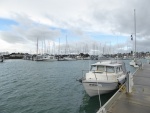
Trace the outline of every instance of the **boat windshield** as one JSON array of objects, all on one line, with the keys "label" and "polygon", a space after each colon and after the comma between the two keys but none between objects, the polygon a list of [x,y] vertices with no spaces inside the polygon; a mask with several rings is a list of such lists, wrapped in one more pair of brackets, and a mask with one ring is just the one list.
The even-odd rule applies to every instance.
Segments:
[{"label": "boat windshield", "polygon": [[122,72],[122,67],[117,67],[116,70],[117,74],[119,72]]},{"label": "boat windshield", "polygon": [[97,65],[99,66],[93,65],[91,67],[91,71],[92,71],[104,72],[105,71],[105,67],[103,66]]},{"label": "boat windshield", "polygon": [[115,71],[114,67],[110,66],[106,66],[106,72],[110,73],[114,73]]},{"label": "boat windshield", "polygon": [[97,71],[99,71],[104,72],[105,70],[104,66],[97,66]]},{"label": "boat windshield", "polygon": [[96,71],[97,69],[96,65],[92,65],[91,67],[91,71]]}]

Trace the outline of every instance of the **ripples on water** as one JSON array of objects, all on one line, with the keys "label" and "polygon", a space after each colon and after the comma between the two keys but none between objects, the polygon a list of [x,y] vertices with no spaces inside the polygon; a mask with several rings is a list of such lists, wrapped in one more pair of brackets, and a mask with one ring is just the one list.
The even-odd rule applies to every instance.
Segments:
[{"label": "ripples on water", "polygon": [[[3,63],[0,63],[0,113],[95,113],[99,109],[99,105],[98,96],[90,98],[85,92],[82,85],[75,80],[82,77],[82,70],[86,70],[89,69],[89,62],[95,62],[86,60],[84,61],[76,61],[44,62],[38,62],[22,60],[7,60]],[[101,96],[102,100],[103,105],[107,99],[108,100],[114,92],[109,94],[103,95]],[[134,71],[134,68],[127,66],[127,70]],[[124,61],[127,62],[129,61]]]}]

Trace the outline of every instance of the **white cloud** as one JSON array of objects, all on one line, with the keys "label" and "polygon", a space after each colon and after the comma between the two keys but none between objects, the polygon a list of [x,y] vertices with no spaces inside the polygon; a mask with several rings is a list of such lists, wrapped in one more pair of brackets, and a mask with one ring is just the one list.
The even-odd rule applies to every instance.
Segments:
[{"label": "white cloud", "polygon": [[[0,17],[12,19],[16,21],[19,24],[11,26],[11,31],[7,32],[8,31],[1,31],[1,39],[2,39],[10,43],[22,43],[29,42],[31,43],[35,41],[37,37],[42,38],[54,40],[56,38],[62,35],[60,30],[54,29],[49,29],[52,27],[69,30],[76,36],[78,36],[84,39],[89,39],[89,43],[92,38],[87,35],[87,32],[95,33],[96,32],[114,35],[114,32],[124,36],[131,36],[129,35],[134,32],[133,9],[136,9],[137,29],[138,34],[137,39],[144,38],[144,40],[138,40],[140,48],[144,48],[145,45],[149,46],[150,29],[149,25],[150,15],[149,6],[150,0],[145,0],[141,1],[137,0],[132,1],[128,0],[125,1],[121,0],[74,0],[76,1],[68,0],[45,0],[41,1],[33,0],[1,0],[0,9]],[[126,43],[125,41],[123,45],[125,47]]]}]

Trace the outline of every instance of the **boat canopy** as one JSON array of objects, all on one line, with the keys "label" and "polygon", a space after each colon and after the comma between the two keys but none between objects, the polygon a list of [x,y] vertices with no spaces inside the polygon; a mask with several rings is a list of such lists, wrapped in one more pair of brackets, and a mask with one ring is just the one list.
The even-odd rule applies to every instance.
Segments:
[{"label": "boat canopy", "polygon": [[106,62],[100,63],[102,62],[98,62],[96,63],[91,65],[91,71],[102,72],[115,73],[122,72],[122,70],[125,74],[126,70],[124,68],[125,64],[123,63],[112,63]]},{"label": "boat canopy", "polygon": [[121,63],[117,63],[107,62],[97,62],[97,63],[90,65],[92,66],[96,65],[94,66],[110,66],[115,67],[123,65]]}]

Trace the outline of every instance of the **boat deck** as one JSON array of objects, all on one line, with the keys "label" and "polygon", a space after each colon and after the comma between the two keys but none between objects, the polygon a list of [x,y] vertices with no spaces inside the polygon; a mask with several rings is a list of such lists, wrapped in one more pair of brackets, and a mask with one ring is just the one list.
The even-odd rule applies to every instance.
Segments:
[{"label": "boat deck", "polygon": [[150,113],[150,66],[149,64],[145,64],[143,67],[143,69],[139,69],[134,75],[133,80],[134,81],[133,92],[131,93],[126,93],[125,91],[121,94],[119,96],[107,110],[107,113]]}]

